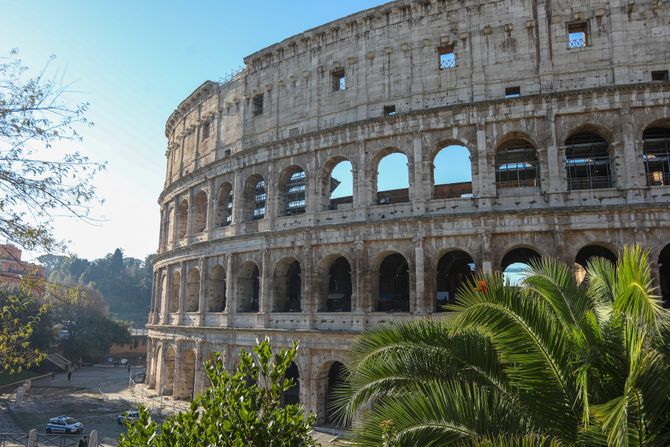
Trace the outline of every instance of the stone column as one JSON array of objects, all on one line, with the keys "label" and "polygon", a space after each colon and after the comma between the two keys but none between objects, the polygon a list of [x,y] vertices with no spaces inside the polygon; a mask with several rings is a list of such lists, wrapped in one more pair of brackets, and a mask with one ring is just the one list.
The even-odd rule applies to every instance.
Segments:
[{"label": "stone column", "polygon": [[182,343],[183,342],[177,341],[176,346],[174,372],[173,394],[173,398],[178,399],[182,399],[184,391],[184,368],[183,361],[184,351]]},{"label": "stone column", "polygon": [[353,203],[356,220],[366,220],[367,208],[373,201],[371,190],[372,181],[371,179],[372,171],[367,165],[368,162],[365,151],[365,142],[363,141],[358,142],[359,148],[359,156],[356,165],[355,181],[353,188],[354,192]]},{"label": "stone column", "polygon": [[179,223],[178,220],[178,213],[179,201],[177,196],[173,200],[173,214],[171,222],[171,230],[169,233],[171,237],[170,244],[171,249],[175,249],[177,245],[177,241],[178,239],[177,235]]},{"label": "stone column", "polygon": [[[239,229],[239,225],[249,218],[251,216],[243,216],[243,207],[245,199],[244,192],[244,187],[245,187],[243,175],[238,171],[235,172],[233,187],[233,193],[232,224]],[[235,234],[239,234],[238,230],[235,230]]]},{"label": "stone column", "polygon": [[180,264],[180,273],[179,300],[179,305],[178,309],[179,319],[179,325],[184,325],[185,305],[185,300],[187,289],[187,278],[188,274],[187,269],[187,263],[183,261]]},{"label": "stone column", "polygon": [[257,321],[257,325],[262,327],[266,326],[267,320],[271,311],[272,279],[272,269],[270,257],[270,253],[268,249],[262,249],[262,259],[260,276],[259,293],[259,317]]},{"label": "stone column", "polygon": [[479,268],[483,274],[488,275],[492,274],[494,269],[498,270],[499,268],[493,265],[493,254],[491,251],[491,239],[489,233],[480,233],[480,252],[481,266],[477,266],[478,270]]},{"label": "stone column", "polygon": [[236,300],[235,285],[238,278],[233,275],[239,273],[234,270],[234,256],[232,253],[228,253],[226,261],[226,304],[223,313],[226,314],[234,314],[236,310]]},{"label": "stone column", "polygon": [[190,244],[193,234],[193,224],[195,211],[194,196],[194,188],[189,188],[188,193],[188,209],[187,220],[186,237]]},{"label": "stone column", "polygon": [[203,392],[205,388],[206,378],[206,372],[204,367],[204,363],[207,355],[206,350],[206,342],[202,340],[197,342],[195,357],[195,363],[194,386],[194,396]]},{"label": "stone column", "polygon": [[212,239],[212,233],[216,227],[216,220],[215,216],[217,200],[215,188],[216,187],[214,177],[208,181],[209,187],[208,201],[207,208],[206,225],[207,239],[210,240]]},{"label": "stone column", "polygon": [[545,184],[541,184],[541,190],[546,193],[550,193],[550,203],[557,205],[563,202],[562,193],[567,191],[566,177],[563,160],[561,158],[559,149],[560,145],[557,140],[557,132],[554,108],[554,101],[548,104],[548,108],[546,120],[548,133],[547,148],[547,174],[543,176],[547,180]]},{"label": "stone column", "polygon": [[418,235],[413,239],[415,250],[415,302],[409,304],[414,304],[413,312],[417,314],[425,314],[430,312],[428,305],[427,307],[425,288],[425,266],[423,242],[423,235]]},{"label": "stone column", "polygon": [[[161,309],[162,309],[160,317],[160,324],[167,324],[169,320],[170,307],[172,299],[175,299],[172,296],[172,276],[174,272],[174,267],[169,265],[166,269],[166,278],[165,285],[166,289],[163,293],[165,294],[165,298],[162,303]],[[161,279],[161,286],[162,284],[162,277]]]},{"label": "stone column", "polygon": [[[483,197],[492,197],[496,195],[495,177],[490,175],[487,148],[487,144],[486,131],[483,125],[478,125],[477,132],[477,154],[478,180],[476,184],[473,182],[473,192],[476,196]],[[477,191],[474,190],[477,187]]]},{"label": "stone column", "polygon": [[[624,165],[620,171],[616,172],[617,178],[615,182],[615,186],[628,189],[646,187],[646,179],[642,155],[643,150],[637,151],[636,142],[638,140],[633,121],[633,116],[629,102],[625,102],[622,106],[619,112],[622,125],[621,135],[623,136],[623,141],[615,149],[614,145],[610,150],[613,170],[617,164]],[[635,194],[628,194],[628,198],[632,199]],[[621,163],[616,163],[618,159]]]},{"label": "stone column", "polygon": [[204,257],[199,260],[198,268],[200,272],[199,291],[199,306],[198,304],[199,318],[198,325],[202,327],[205,323],[205,316],[208,311],[207,304],[207,297],[206,282],[208,273],[207,270],[207,263]]},{"label": "stone column", "polygon": [[415,135],[413,139],[413,182],[410,186],[413,192],[412,195],[414,198],[412,202],[414,214],[422,215],[425,213],[426,205],[426,201],[430,199],[429,188],[425,181],[425,169],[423,157],[423,147],[421,135]]}]

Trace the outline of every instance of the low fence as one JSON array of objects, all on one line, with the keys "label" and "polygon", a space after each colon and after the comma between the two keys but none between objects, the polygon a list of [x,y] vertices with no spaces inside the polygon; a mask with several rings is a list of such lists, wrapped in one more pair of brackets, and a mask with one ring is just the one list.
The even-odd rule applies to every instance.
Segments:
[{"label": "low fence", "polygon": [[78,447],[80,442],[85,435],[88,441],[87,447],[106,447],[102,444],[97,442],[98,436],[95,430],[88,435],[79,434],[77,435],[45,435],[38,433],[35,428],[28,433],[0,433],[0,447]]}]

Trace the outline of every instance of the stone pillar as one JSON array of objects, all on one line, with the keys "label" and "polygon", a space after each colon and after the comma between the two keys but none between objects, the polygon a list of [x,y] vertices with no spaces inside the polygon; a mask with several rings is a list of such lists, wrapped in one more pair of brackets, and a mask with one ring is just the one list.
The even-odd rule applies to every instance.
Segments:
[{"label": "stone pillar", "polygon": [[268,169],[267,178],[265,179],[266,201],[266,206],[264,219],[270,229],[274,228],[273,222],[277,216],[281,214],[280,210],[277,210],[277,202],[280,194],[284,193],[279,190],[278,180],[274,174],[274,162],[270,162],[268,165]]},{"label": "stone pillar", "polygon": [[[172,283],[174,271],[174,266],[168,266],[166,270],[165,292],[165,299],[163,300],[160,324],[167,324],[169,320],[170,306],[173,298],[174,299],[176,298],[172,296]],[[161,280],[161,286],[162,284],[162,278]]]},{"label": "stone pillar", "polygon": [[[236,170],[233,182],[233,200],[232,217],[231,222],[239,228],[239,225],[251,216],[243,216],[243,211],[244,201],[247,199],[244,194],[245,180],[240,172]],[[237,230],[234,234],[238,234]]]},{"label": "stone pillar", "polygon": [[177,235],[179,224],[178,219],[179,211],[178,213],[179,201],[177,196],[173,200],[173,209],[172,214],[173,212],[171,223],[171,230],[169,233],[171,237],[170,244],[170,249],[175,249],[177,245],[178,236]]},{"label": "stone pillar", "polygon": [[272,269],[270,257],[270,253],[268,249],[262,249],[262,262],[260,275],[259,294],[259,318],[257,322],[257,325],[264,327],[271,311],[272,278]]},{"label": "stone pillar", "polygon": [[190,244],[193,234],[193,224],[195,211],[194,196],[194,188],[189,188],[188,193],[188,211],[187,218],[186,237]]},{"label": "stone pillar", "polygon": [[208,311],[207,304],[207,293],[206,282],[208,274],[207,267],[207,263],[205,258],[200,258],[198,268],[200,272],[199,289],[199,303],[198,307],[199,315],[199,320],[198,322],[199,326],[203,326],[205,323],[205,316]]},{"label": "stone pillar", "polygon": [[415,299],[414,303],[410,303],[411,307],[414,307],[413,312],[417,314],[425,314],[431,312],[426,302],[425,291],[425,267],[423,241],[423,235],[419,235],[414,238],[415,254]]},{"label": "stone pillar", "polygon": [[184,325],[185,301],[187,289],[187,278],[188,274],[187,269],[187,263],[183,261],[180,264],[180,274],[179,297],[178,296],[179,302],[178,310],[179,318],[179,325]]},{"label": "stone pillar", "polygon": [[215,187],[216,187],[214,178],[211,178],[208,183],[209,187],[206,222],[206,227],[205,232],[207,232],[207,239],[210,240],[212,239],[212,233],[216,227],[216,220],[215,216],[217,200]]},{"label": "stone pillar", "polygon": [[355,212],[355,216],[356,220],[366,220],[367,208],[373,202],[374,198],[372,197],[371,188],[373,180],[372,173],[372,169],[367,166],[368,162],[365,151],[365,141],[359,141],[359,156],[356,165],[356,173],[355,175],[353,204]]},{"label": "stone pillar", "polygon": [[473,195],[481,197],[492,197],[496,195],[495,177],[490,175],[487,148],[487,144],[486,131],[483,125],[478,125],[477,132],[477,154],[478,180],[475,185],[473,181]]},{"label": "stone pillar", "polygon": [[412,189],[412,195],[414,198],[412,202],[414,214],[422,215],[425,213],[426,205],[426,201],[430,199],[429,186],[425,181],[425,164],[423,158],[423,147],[421,135],[415,135],[413,139],[413,182],[410,186]]},{"label": "stone pillar", "polygon": [[204,367],[204,363],[206,358],[206,342],[202,341],[198,341],[195,354],[195,363],[194,386],[194,397],[204,391],[205,387],[206,372]]},{"label": "stone pillar", "polygon": [[313,354],[311,349],[306,348],[304,358],[305,360],[303,372],[303,377],[301,377],[300,392],[300,398],[306,414],[317,413],[315,404],[318,400],[318,391],[314,385],[319,381],[313,380],[313,376],[315,373],[313,370]]},{"label": "stone pillar", "polygon": [[239,273],[234,270],[234,256],[232,253],[228,253],[226,261],[226,304],[223,313],[228,314],[235,314],[237,302],[236,298],[235,285],[238,278],[233,274]]},{"label": "stone pillar", "polygon": [[643,150],[637,151],[636,143],[637,139],[630,103],[625,102],[622,106],[619,112],[622,125],[622,129],[621,133],[623,140],[619,146],[610,148],[612,167],[614,170],[617,165],[622,165],[622,169],[616,172],[617,178],[614,185],[623,188],[637,188],[646,187],[646,178],[642,156]]},{"label": "stone pillar", "polygon": [[551,194],[550,202],[558,205],[562,201],[562,197],[558,194],[567,191],[567,188],[564,164],[561,158],[559,150],[559,144],[557,140],[557,132],[554,108],[554,103],[553,101],[547,105],[548,109],[546,118],[548,139],[547,140],[547,168],[548,172],[543,176],[547,181],[541,185],[541,191]]},{"label": "stone pillar", "polygon": [[491,251],[491,239],[489,234],[485,233],[480,233],[480,252],[481,266],[480,266],[482,274],[488,275],[492,274],[494,269],[498,270],[499,268],[493,265],[493,254]]}]

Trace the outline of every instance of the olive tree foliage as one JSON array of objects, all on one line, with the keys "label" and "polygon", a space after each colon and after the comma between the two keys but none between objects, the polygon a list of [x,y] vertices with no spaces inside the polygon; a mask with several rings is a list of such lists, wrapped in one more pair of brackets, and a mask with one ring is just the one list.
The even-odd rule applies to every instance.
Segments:
[{"label": "olive tree foliage", "polygon": [[212,386],[196,397],[189,410],[168,418],[160,427],[153,421],[145,408],[140,408],[140,420],[129,425],[128,432],[120,437],[119,447],[147,446],[152,447],[186,446],[191,445],[225,447],[312,447],[317,445],[310,434],[314,416],[305,416],[301,405],[283,405],[283,394],[293,386],[292,380],[286,378],[286,372],[295,358],[298,348],[295,342],[291,349],[282,349],[273,355],[269,340],[265,338],[250,352],[241,350],[237,370],[230,374],[224,367],[219,354],[214,361],[207,362],[206,370]]},{"label": "olive tree foliage", "polygon": [[36,249],[49,252],[64,246],[53,234],[50,220],[56,214],[63,214],[85,219],[89,217],[89,206],[95,198],[95,189],[92,181],[95,174],[104,168],[104,164],[95,163],[76,151],[71,152],[63,151],[60,143],[74,142],[82,140],[76,127],[93,125],[84,116],[90,104],[82,103],[72,105],[67,102],[68,87],[57,74],[51,74],[50,62],[38,73],[32,74],[19,58],[18,50],[12,50],[8,56],[0,56],[0,236],[29,249]]}]

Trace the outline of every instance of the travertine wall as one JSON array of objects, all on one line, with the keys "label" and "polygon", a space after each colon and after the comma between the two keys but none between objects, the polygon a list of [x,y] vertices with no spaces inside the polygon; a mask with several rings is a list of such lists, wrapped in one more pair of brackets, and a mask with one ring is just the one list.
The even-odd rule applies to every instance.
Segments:
[{"label": "travertine wall", "polygon": [[[257,337],[267,333],[278,346],[300,338],[301,401],[323,420],[328,371],[333,362],[346,362],[349,345],[357,332],[376,323],[431,315],[436,309],[436,275],[440,257],[457,249],[469,254],[479,271],[501,270],[504,255],[520,247],[573,262],[582,247],[596,245],[614,252],[635,241],[650,249],[656,276],[662,251],[670,242],[670,186],[648,186],[643,135],[650,127],[670,128],[670,83],[651,81],[651,73],[670,69],[670,5],[661,1],[411,1],[399,0],[313,29],[248,56],[245,70],[226,83],[206,82],[179,106],[167,122],[168,151],[165,189],[159,198],[162,214],[161,241],[155,263],[154,297],[150,319],[150,384],[185,398],[206,383],[200,365],[212,352],[221,351],[231,367],[240,348],[252,345]],[[571,190],[566,171],[566,140],[578,133],[595,133],[607,142],[613,188]],[[470,150],[473,196],[447,199],[435,197],[433,179],[433,160],[440,149],[456,143]],[[536,149],[540,186],[508,189],[496,184],[496,150],[512,139],[521,139]],[[409,313],[377,312],[379,269],[384,258],[390,253],[402,253],[410,269]],[[377,165],[384,154],[402,152],[408,157],[409,202],[378,205],[376,193]],[[329,264],[342,255],[351,266],[352,312],[324,312],[323,304]],[[277,267],[291,257],[301,263],[302,312],[271,312],[278,293]],[[283,216],[281,175],[296,165],[306,172],[305,214]],[[353,203],[331,209],[328,190],[331,169],[341,160],[350,160],[353,170]],[[241,268],[251,262],[259,268],[259,313],[240,312]],[[263,175],[267,196],[265,218],[253,221],[242,190],[250,177]],[[226,305],[222,312],[208,312],[212,291],[212,270],[218,265],[225,273]],[[232,224],[220,227],[218,192],[227,183],[233,192]],[[567,27],[577,24],[585,27],[587,45],[570,49]],[[438,47],[454,48],[456,67],[440,70],[438,53]],[[343,68],[347,88],[334,92],[332,75]],[[520,97],[505,98],[505,88],[520,87]],[[254,100],[263,97],[263,113],[254,115]],[[383,106],[395,106],[397,114],[384,117]]]}]

